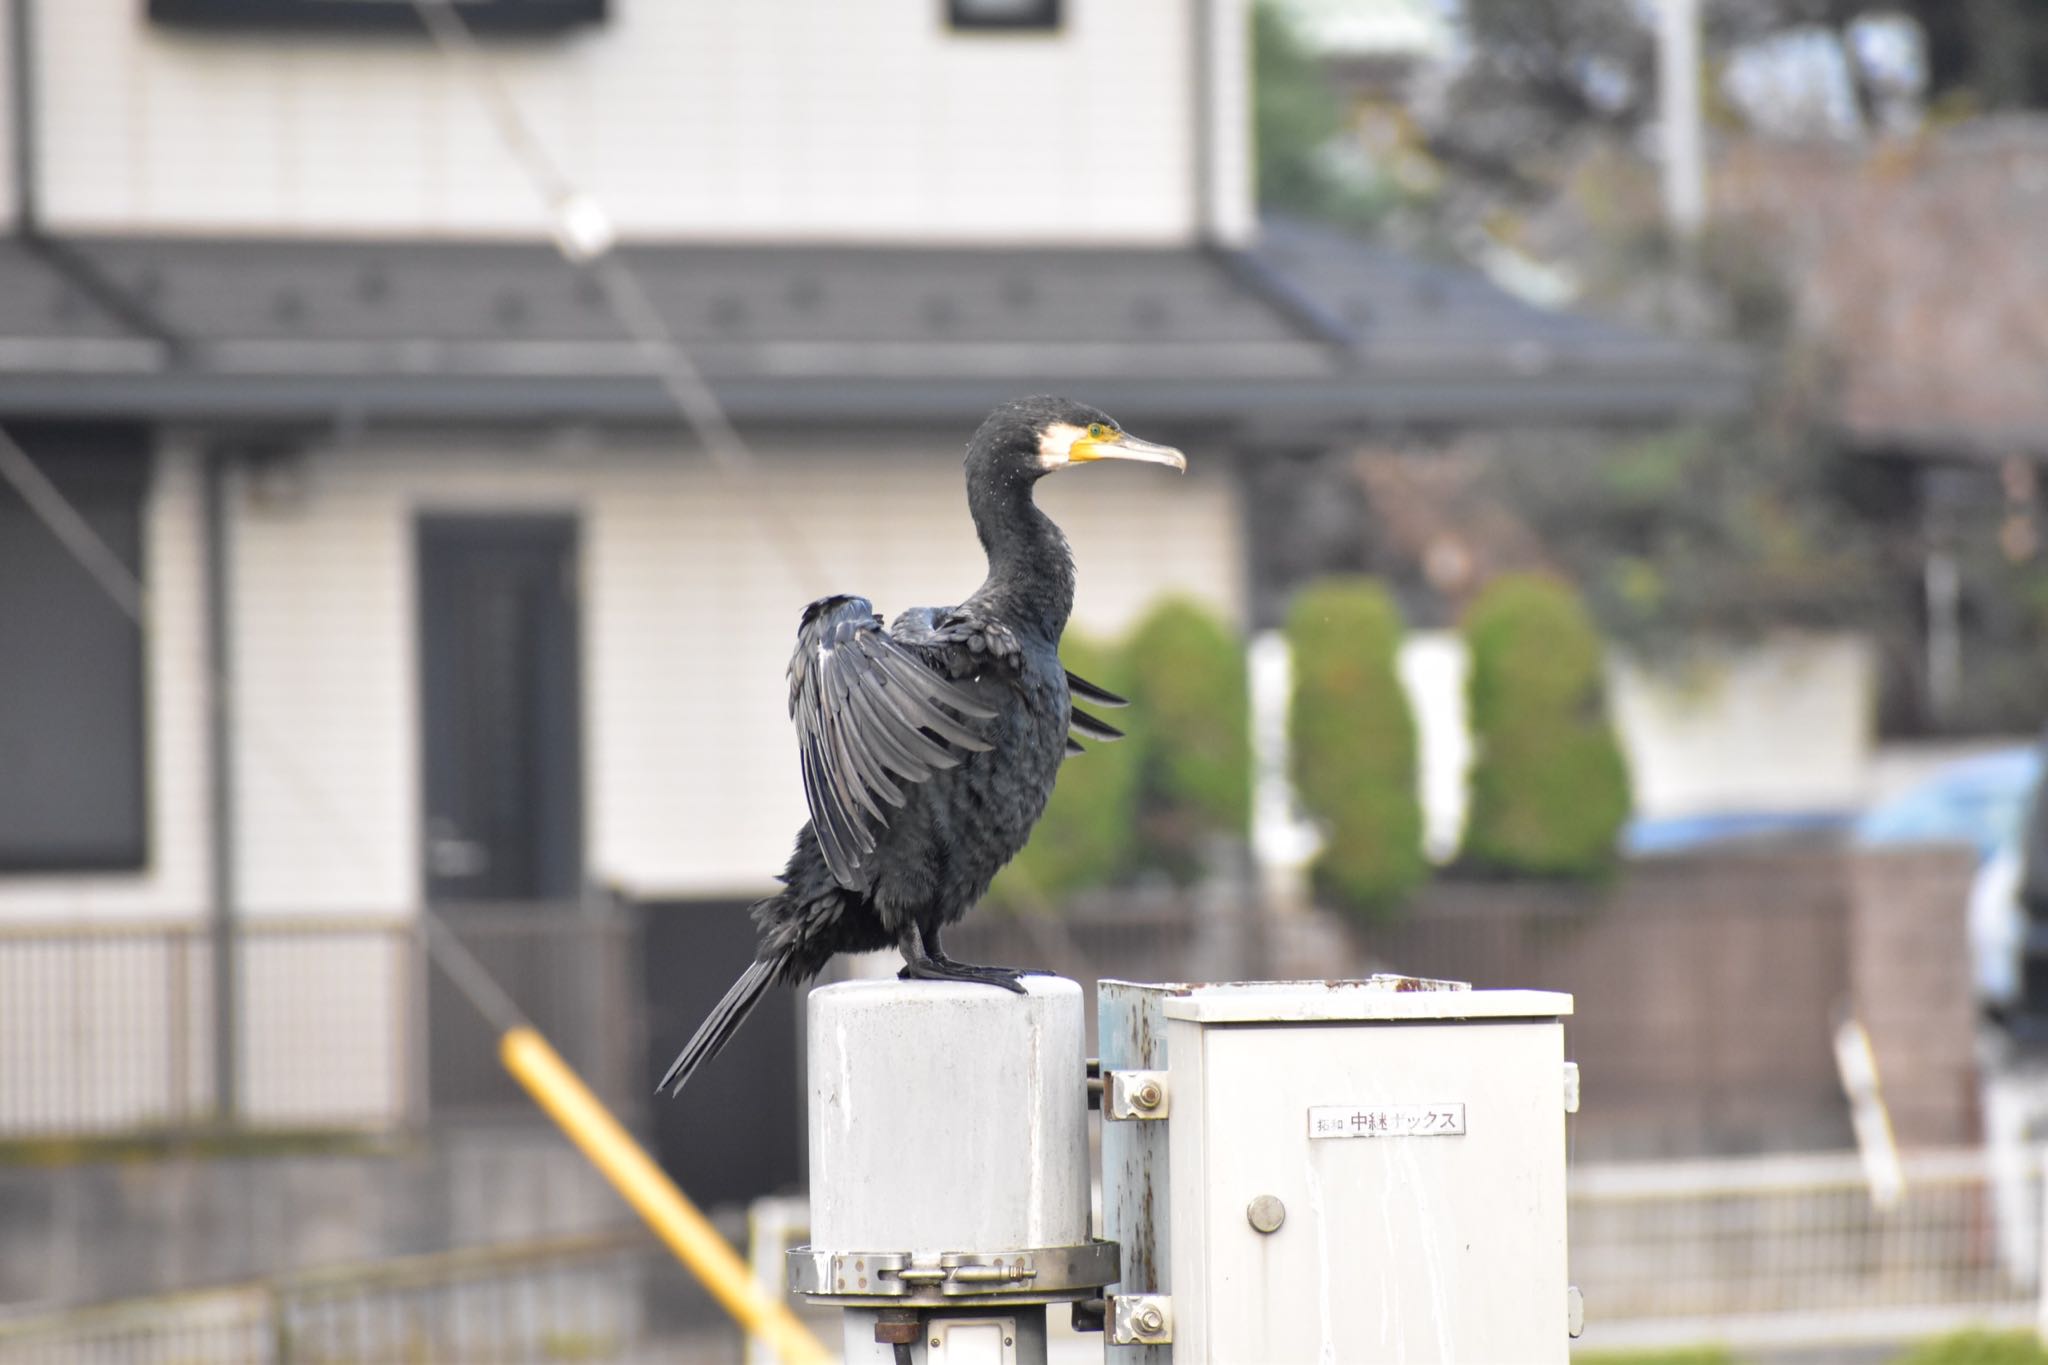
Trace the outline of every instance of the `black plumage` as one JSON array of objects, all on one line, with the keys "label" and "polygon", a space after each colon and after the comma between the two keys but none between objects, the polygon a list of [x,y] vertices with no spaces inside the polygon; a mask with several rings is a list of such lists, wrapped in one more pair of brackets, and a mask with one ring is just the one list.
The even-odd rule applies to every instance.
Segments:
[{"label": "black plumage", "polygon": [[898,947],[905,958],[904,978],[972,981],[1022,991],[1019,970],[957,963],[942,952],[939,933],[977,903],[995,875],[1022,847],[1050,795],[1059,764],[1086,739],[1113,740],[1122,732],[1074,705],[1075,697],[1109,708],[1124,700],[1064,671],[1057,648],[1074,601],[1075,569],[1066,539],[1032,499],[1036,480],[1051,472],[1100,459],[1132,459],[1185,468],[1179,452],[1130,437],[1101,411],[1068,400],[1045,397],[1009,402],[990,414],[969,443],[965,463],[969,510],[989,562],[985,582],[956,607],[907,609],[886,629],[866,598],[827,596],[805,608],[788,672],[789,700],[809,814],[781,877],[783,890],[752,908],[760,936],[758,955],[691,1038],[659,1085],[674,1094],[729,1038],[771,984],[809,981],[835,954]]}]

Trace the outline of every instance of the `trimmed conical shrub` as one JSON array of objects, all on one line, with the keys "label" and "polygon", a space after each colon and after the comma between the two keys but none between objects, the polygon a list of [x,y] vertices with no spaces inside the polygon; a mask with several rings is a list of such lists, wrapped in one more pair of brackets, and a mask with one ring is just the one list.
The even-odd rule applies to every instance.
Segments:
[{"label": "trimmed conical shrub", "polygon": [[1169,600],[1150,611],[1127,642],[1124,653],[1124,676],[1133,706],[1116,717],[1138,743],[1137,813],[1139,842],[1144,861],[1187,883],[1204,872],[1207,847],[1217,836],[1243,838],[1249,825],[1251,773],[1248,688],[1244,644],[1233,629],[1206,607],[1184,600]]},{"label": "trimmed conical shrub", "polygon": [[1365,578],[1339,578],[1314,583],[1295,598],[1285,626],[1293,661],[1293,691],[1289,711],[1289,742],[1293,783],[1304,808],[1322,827],[1324,845],[1311,870],[1318,899],[1369,916],[1386,916],[1427,874],[1418,791],[1415,725],[1396,668],[1403,625],[1398,609],[1382,585]]},{"label": "trimmed conical shrub", "polygon": [[1530,574],[1501,578],[1485,589],[1469,610],[1462,629],[1470,655],[1470,716],[1476,749],[1462,859],[1483,872],[1594,879],[1610,872],[1617,858],[1617,840],[1631,809],[1630,777],[1604,705],[1603,644],[1576,593],[1560,582]]}]

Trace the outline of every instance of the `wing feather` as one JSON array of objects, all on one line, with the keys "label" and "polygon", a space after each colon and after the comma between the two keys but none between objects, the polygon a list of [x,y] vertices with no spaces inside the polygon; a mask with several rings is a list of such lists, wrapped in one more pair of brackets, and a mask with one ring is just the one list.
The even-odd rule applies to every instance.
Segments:
[{"label": "wing feather", "polygon": [[1124,732],[1075,706],[1070,708],[1070,730],[1082,737],[1108,742],[1125,737]]},{"label": "wing feather", "polygon": [[[897,714],[874,698],[866,688],[856,688],[849,693],[849,707],[857,722],[863,726],[884,769],[895,776],[912,783],[925,781],[934,771],[954,766],[958,761],[918,732],[911,741],[902,738],[890,724]],[[897,806],[903,804],[900,789],[891,802]],[[913,751],[912,742],[921,741],[922,754]]]},{"label": "wing feather", "polygon": [[1098,685],[1079,677],[1068,670],[1066,676],[1071,693],[1098,705],[1109,708],[1119,708],[1129,705],[1128,700]]},{"label": "wing feather", "polygon": [[957,766],[966,753],[993,748],[974,726],[997,715],[965,687],[939,674],[910,648],[889,637],[866,598],[843,596],[822,599],[806,608],[789,668],[791,716],[799,739],[801,778],[815,836],[833,877],[849,889],[865,890],[872,878],[870,860],[893,812],[907,804],[906,786],[928,780],[935,772]]}]

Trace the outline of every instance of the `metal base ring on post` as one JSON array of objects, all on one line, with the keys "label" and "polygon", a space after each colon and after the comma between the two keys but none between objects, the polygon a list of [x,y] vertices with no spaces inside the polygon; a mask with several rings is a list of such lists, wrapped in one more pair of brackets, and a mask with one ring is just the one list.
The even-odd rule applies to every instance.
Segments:
[{"label": "metal base ring on post", "polygon": [[877,1301],[929,1305],[1044,1303],[1095,1298],[1120,1276],[1118,1243],[1096,1238],[1087,1244],[988,1253],[966,1252],[920,1255],[902,1252],[833,1252],[798,1246],[787,1253],[789,1288],[817,1304],[872,1307]]}]

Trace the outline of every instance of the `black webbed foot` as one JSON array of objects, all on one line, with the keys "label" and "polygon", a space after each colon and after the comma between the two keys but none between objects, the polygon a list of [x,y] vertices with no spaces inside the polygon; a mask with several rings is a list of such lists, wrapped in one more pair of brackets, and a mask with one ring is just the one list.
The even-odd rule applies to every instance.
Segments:
[{"label": "black webbed foot", "polygon": [[909,961],[897,975],[904,980],[938,980],[959,981],[996,986],[1021,994],[1028,993],[1019,978],[1025,973],[1010,968],[977,966],[958,962],[947,958],[926,957]]},{"label": "black webbed foot", "polygon": [[1020,980],[1025,975],[1052,975],[1044,970],[974,965],[959,962],[947,956],[940,947],[938,929],[913,927],[898,943],[907,963],[899,974],[899,979],[954,980],[997,986],[1021,994],[1029,993]]}]

